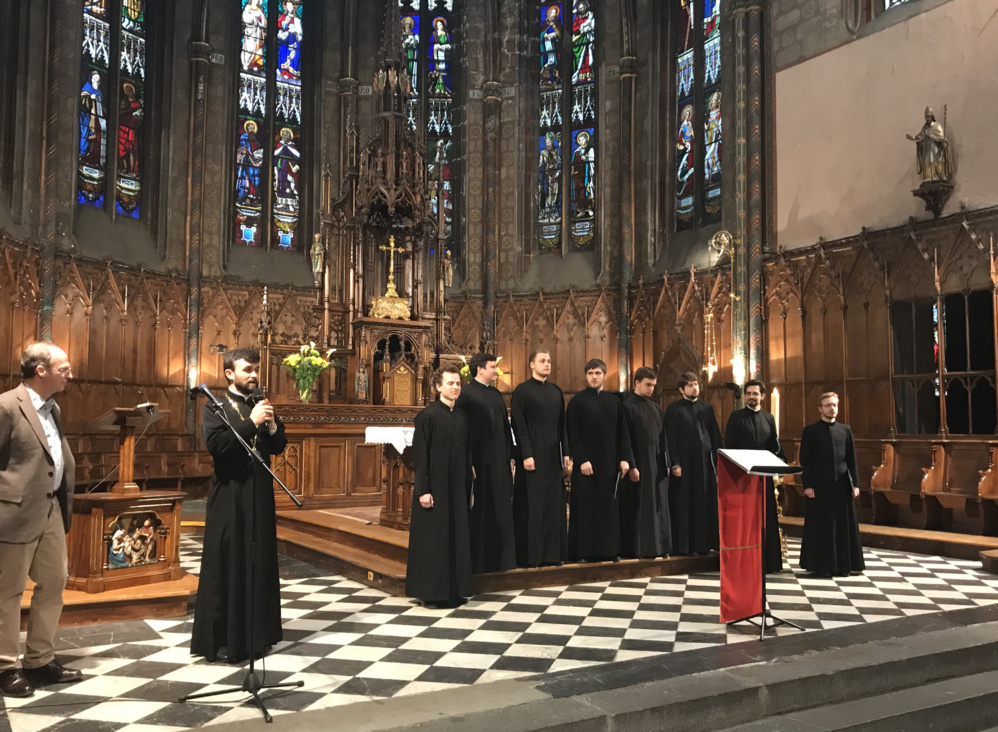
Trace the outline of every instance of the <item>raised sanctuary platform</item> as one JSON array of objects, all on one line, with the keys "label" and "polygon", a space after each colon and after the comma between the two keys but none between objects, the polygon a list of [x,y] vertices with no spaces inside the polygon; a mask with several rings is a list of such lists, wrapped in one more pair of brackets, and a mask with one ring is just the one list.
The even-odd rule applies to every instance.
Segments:
[{"label": "raised sanctuary platform", "polygon": [[[405,596],[405,577],[408,552],[408,532],[383,527],[367,519],[356,509],[341,513],[334,509],[277,511],[278,548],[281,552],[396,596]],[[618,562],[602,562],[522,569],[475,575],[475,594],[492,592],[661,576],[719,571],[718,555],[699,557],[676,557],[665,559],[624,559]]]}]

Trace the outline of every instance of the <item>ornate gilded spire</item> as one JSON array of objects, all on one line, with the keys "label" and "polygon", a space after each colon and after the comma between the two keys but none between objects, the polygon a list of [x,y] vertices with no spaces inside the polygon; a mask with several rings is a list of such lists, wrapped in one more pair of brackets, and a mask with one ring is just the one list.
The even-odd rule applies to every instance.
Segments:
[{"label": "ornate gilded spire", "polygon": [[401,13],[398,0],[386,0],[386,10],[384,26],[384,33],[381,50],[381,60],[401,62],[402,56]]}]

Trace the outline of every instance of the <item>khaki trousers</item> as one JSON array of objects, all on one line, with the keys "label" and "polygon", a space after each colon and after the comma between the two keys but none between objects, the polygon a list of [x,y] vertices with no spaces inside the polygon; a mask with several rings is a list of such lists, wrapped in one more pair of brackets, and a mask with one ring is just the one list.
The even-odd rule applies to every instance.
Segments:
[{"label": "khaki trousers", "polygon": [[63,593],[68,577],[66,538],[61,512],[57,500],[53,498],[45,527],[39,539],[26,544],[0,543],[0,671],[21,666],[19,661],[20,605],[28,576],[35,582],[31,603],[27,629],[26,648],[23,661],[24,668],[35,668],[45,665],[54,659],[54,642],[63,606]]}]

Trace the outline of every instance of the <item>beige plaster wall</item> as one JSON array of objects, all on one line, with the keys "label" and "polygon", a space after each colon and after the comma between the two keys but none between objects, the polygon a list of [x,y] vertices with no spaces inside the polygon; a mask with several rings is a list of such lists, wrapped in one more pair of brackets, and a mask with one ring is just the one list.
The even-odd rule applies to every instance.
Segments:
[{"label": "beige plaster wall", "polygon": [[922,126],[924,106],[931,105],[942,122],[944,104],[949,106],[947,133],[956,157],[956,187],[945,213],[958,210],[962,202],[974,208],[998,204],[998,42],[998,0],[953,0],[776,74],[777,213],[778,245],[786,250],[815,243],[820,235],[829,240],[858,233],[862,226],[877,228],[903,223],[910,216],[927,217],[923,203],[910,194],[920,181],[916,172],[915,145],[905,139],[905,133],[916,134]]}]

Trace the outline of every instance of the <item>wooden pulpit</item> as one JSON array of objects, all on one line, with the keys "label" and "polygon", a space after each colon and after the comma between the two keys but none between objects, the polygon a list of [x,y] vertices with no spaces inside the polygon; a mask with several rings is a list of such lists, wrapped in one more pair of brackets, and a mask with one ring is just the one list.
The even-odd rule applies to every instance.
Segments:
[{"label": "wooden pulpit", "polygon": [[96,432],[119,432],[121,437],[117,480],[109,490],[113,493],[138,493],[141,489],[134,480],[135,443],[138,436],[168,413],[157,408],[158,405],[149,403],[141,406],[126,408],[113,408],[88,425],[89,431]]},{"label": "wooden pulpit", "polygon": [[69,578],[68,589],[91,593],[181,579],[185,575],[178,560],[183,492],[141,490],[134,477],[136,441],[157,421],[167,414],[153,403],[134,407],[112,409],[87,426],[91,432],[118,432],[121,440],[116,480],[107,492],[80,492],[74,496],[72,525],[68,537]]}]

